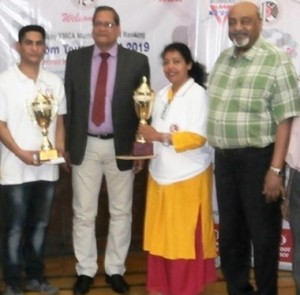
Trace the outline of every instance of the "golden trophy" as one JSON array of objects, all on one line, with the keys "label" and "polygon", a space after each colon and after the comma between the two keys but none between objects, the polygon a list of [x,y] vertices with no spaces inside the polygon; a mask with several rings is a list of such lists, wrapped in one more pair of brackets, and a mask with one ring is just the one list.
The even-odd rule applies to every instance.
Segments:
[{"label": "golden trophy", "polygon": [[39,159],[41,162],[60,163],[64,162],[64,158],[58,156],[58,152],[48,138],[48,129],[51,123],[57,115],[58,105],[52,94],[52,91],[48,90],[44,95],[41,91],[38,91],[37,95],[34,100],[27,103],[27,109],[30,116],[33,121],[41,128],[42,138],[41,150],[39,152]]},{"label": "golden trophy", "polygon": [[[140,120],[140,124],[146,125],[152,113],[154,103],[155,95],[154,91],[150,88],[147,82],[147,78],[143,75],[142,82],[139,87],[135,90],[133,95],[135,110],[136,114]],[[117,158],[122,159],[128,160],[133,159],[149,159],[154,157],[153,150],[153,143],[147,143],[145,139],[142,135],[136,134],[136,139],[133,145],[132,151],[130,155],[125,155],[117,156]]]}]

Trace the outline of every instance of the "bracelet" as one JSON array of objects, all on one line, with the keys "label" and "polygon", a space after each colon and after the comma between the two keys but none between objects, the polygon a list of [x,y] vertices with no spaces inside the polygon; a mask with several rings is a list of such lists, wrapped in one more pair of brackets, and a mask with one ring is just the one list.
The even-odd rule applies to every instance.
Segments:
[{"label": "bracelet", "polygon": [[163,137],[162,144],[167,147],[170,145],[169,137],[169,134],[167,133],[163,133],[162,139]]},{"label": "bracelet", "polygon": [[271,168],[269,168],[271,172],[277,175],[277,176],[281,176],[281,177],[285,176],[285,170],[280,168],[276,168],[272,166],[269,167]]}]

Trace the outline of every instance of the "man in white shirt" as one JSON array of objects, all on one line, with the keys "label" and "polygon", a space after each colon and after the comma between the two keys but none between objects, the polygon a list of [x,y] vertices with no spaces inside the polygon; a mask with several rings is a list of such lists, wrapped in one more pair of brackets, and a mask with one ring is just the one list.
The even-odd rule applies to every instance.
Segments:
[{"label": "man in white shirt", "polygon": [[43,252],[46,232],[49,221],[55,188],[55,184],[58,178],[58,166],[43,164],[39,158],[39,151],[41,147],[42,139],[41,129],[38,125],[33,123],[26,106],[34,101],[38,94],[45,94],[50,93],[57,102],[57,116],[51,123],[48,129],[49,140],[55,145],[59,155],[64,155],[64,129],[63,116],[66,112],[66,106],[63,83],[59,77],[42,69],[40,65],[45,53],[45,40],[46,34],[43,27],[36,25],[29,25],[20,29],[17,44],[17,49],[20,55],[20,63],[0,74],[0,139],[2,143],[0,155],[1,174],[0,179],[4,223],[3,276],[6,286],[4,295],[23,295],[23,290],[21,289],[22,275],[24,271],[26,282],[26,291],[35,291],[50,295],[57,293],[59,289],[49,284],[44,276]]}]

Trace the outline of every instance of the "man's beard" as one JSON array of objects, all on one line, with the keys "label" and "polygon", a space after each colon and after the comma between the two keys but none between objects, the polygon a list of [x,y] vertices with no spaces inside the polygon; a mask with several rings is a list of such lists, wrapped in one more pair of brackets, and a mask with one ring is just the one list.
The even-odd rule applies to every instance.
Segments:
[{"label": "man's beard", "polygon": [[238,40],[236,38],[232,38],[232,41],[237,48],[242,48],[248,45],[250,41],[250,38],[248,37],[243,38]]}]

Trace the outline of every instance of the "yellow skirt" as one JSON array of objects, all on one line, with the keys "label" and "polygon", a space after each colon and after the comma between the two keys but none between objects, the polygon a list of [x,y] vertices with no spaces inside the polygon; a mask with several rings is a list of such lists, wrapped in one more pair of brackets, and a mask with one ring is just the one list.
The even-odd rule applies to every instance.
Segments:
[{"label": "yellow skirt", "polygon": [[144,233],[144,250],[148,251],[153,255],[157,255],[169,259],[194,259],[196,254],[195,245],[195,235],[198,218],[200,213],[201,218],[202,232],[202,239],[204,258],[212,258],[216,257],[216,249],[212,210],[212,167],[208,167],[205,171],[190,179],[172,184],[168,185],[159,185],[149,174],[148,181]]}]

